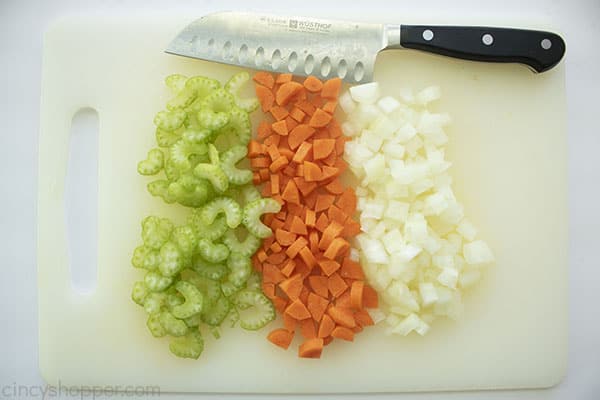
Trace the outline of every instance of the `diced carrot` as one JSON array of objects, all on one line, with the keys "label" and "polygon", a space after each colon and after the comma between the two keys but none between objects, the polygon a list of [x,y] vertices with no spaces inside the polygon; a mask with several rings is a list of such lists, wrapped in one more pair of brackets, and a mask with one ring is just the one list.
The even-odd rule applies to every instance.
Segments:
[{"label": "diced carrot", "polygon": [[294,177],[296,173],[296,171],[294,167],[288,165],[288,166],[283,169],[283,174],[289,177]]},{"label": "diced carrot", "polygon": [[287,330],[282,328],[271,331],[267,337],[268,340],[277,346],[287,350],[293,338],[294,334]]},{"label": "diced carrot", "polygon": [[255,89],[257,97],[261,105],[262,112],[269,112],[272,108],[275,100],[275,96],[269,88],[261,85],[256,85]]},{"label": "diced carrot", "polygon": [[306,206],[312,209],[314,209],[316,203],[316,199],[319,193],[317,192],[319,191],[314,191],[304,197],[304,202]]},{"label": "diced carrot", "polygon": [[336,323],[340,325],[348,328],[352,328],[356,326],[356,323],[352,313],[349,309],[335,306],[328,308],[327,312]]},{"label": "diced carrot", "polygon": [[323,87],[321,91],[321,97],[329,99],[335,99],[338,97],[342,82],[340,78],[332,78],[323,83]]},{"label": "diced carrot", "polygon": [[318,165],[312,162],[308,161],[304,161],[303,165],[304,167],[304,177],[307,182],[318,181],[321,179],[322,172]]},{"label": "diced carrot", "polygon": [[270,176],[270,173],[269,168],[260,168],[259,170],[259,174],[261,178],[262,181],[266,181],[269,180]]},{"label": "diced carrot", "polygon": [[317,336],[321,338],[324,338],[331,335],[336,326],[334,321],[333,320],[329,315],[325,314],[324,314],[321,319],[319,327]]},{"label": "diced carrot", "polygon": [[317,108],[316,110],[311,117],[309,123],[310,126],[316,128],[323,127],[327,125],[331,120],[332,119],[332,115],[324,111],[320,108]]},{"label": "diced carrot", "polygon": [[290,232],[292,232],[300,235],[304,235],[308,234],[306,226],[303,220],[302,219],[295,215],[294,215],[292,219],[292,222],[290,228]]},{"label": "diced carrot", "polygon": [[271,299],[275,296],[275,284],[271,283],[264,283],[263,281],[262,286],[262,290],[265,295],[266,296]]},{"label": "diced carrot", "polygon": [[307,266],[312,269],[313,267],[317,265],[317,262],[313,254],[308,247],[303,247],[299,252],[300,256]]},{"label": "diced carrot", "polygon": [[261,249],[262,250],[258,250],[256,254],[257,258],[261,263],[266,261],[266,260],[268,256],[265,251]]},{"label": "diced carrot", "polygon": [[308,227],[313,227],[315,226],[316,218],[316,214],[314,210],[310,209],[306,209],[305,225]]},{"label": "diced carrot", "polygon": [[328,280],[327,277],[319,275],[312,275],[308,278],[310,286],[315,293],[320,296],[325,298],[329,297],[327,284]]},{"label": "diced carrot", "polygon": [[251,166],[253,168],[268,168],[270,164],[268,157],[260,156],[254,158],[250,160]]},{"label": "diced carrot", "polygon": [[273,254],[278,253],[282,250],[282,249],[281,245],[277,242],[274,242],[270,247],[270,248],[273,252]]},{"label": "diced carrot", "polygon": [[318,185],[314,182],[308,182],[302,177],[296,177],[294,178],[293,178],[301,194],[306,197],[316,189]]},{"label": "diced carrot", "polygon": [[271,186],[270,184],[268,185],[264,185],[262,189],[261,190],[261,196],[263,197],[267,197],[271,195],[272,195],[271,190]]},{"label": "diced carrot", "polygon": [[289,259],[284,265],[281,269],[282,274],[286,276],[286,277],[290,277],[294,271],[295,269],[296,263],[293,259]]},{"label": "diced carrot", "polygon": [[330,114],[332,114],[334,113],[337,106],[337,101],[335,100],[329,100],[323,105],[322,109],[326,112]]},{"label": "diced carrot", "polygon": [[294,105],[297,107],[305,113],[310,116],[315,112],[316,108],[316,107],[309,102],[310,101],[303,100],[298,102]]},{"label": "diced carrot", "polygon": [[335,338],[341,339],[346,341],[350,341],[352,342],[354,338],[354,331],[345,327],[341,326],[336,326],[331,333],[331,336]]},{"label": "diced carrot", "polygon": [[312,97],[310,100],[311,104],[317,109],[321,108],[325,101],[322,97],[317,95],[317,96]]},{"label": "diced carrot", "polygon": [[359,234],[360,232],[360,224],[352,219],[348,219],[346,222],[342,235],[346,237],[353,237]]},{"label": "diced carrot", "polygon": [[294,119],[296,122],[301,123],[306,115],[306,113],[299,108],[298,107],[294,107],[290,112],[290,117]]},{"label": "diced carrot", "polygon": [[319,194],[316,199],[315,212],[319,212],[325,210],[327,210],[333,204],[335,200],[335,196],[328,194]]},{"label": "diced carrot", "polygon": [[363,306],[364,281],[353,281],[351,288],[350,296],[351,302],[351,306],[356,309],[361,309]]},{"label": "diced carrot", "polygon": [[288,314],[284,312],[283,315],[284,328],[290,332],[294,332],[298,323],[296,319],[292,317]]},{"label": "diced carrot", "polygon": [[269,145],[273,145],[278,146],[282,136],[278,135],[272,135],[263,140],[263,144],[267,146]]},{"label": "diced carrot", "polygon": [[344,228],[341,224],[336,221],[332,221],[330,218],[330,223],[324,230],[319,243],[319,249],[326,250],[334,239],[340,235]]},{"label": "diced carrot", "polygon": [[263,263],[263,282],[268,283],[272,283],[277,284],[285,279],[284,275],[280,271],[276,266],[268,263]]},{"label": "diced carrot", "polygon": [[298,127],[299,122],[298,122],[293,118],[289,115],[285,118],[285,120],[287,127],[288,132],[292,131],[297,125]]},{"label": "diced carrot", "polygon": [[348,287],[345,281],[341,278],[337,272],[334,272],[328,279],[328,289],[331,294],[335,297],[340,296]]},{"label": "diced carrot", "polygon": [[274,219],[269,225],[273,231],[274,230],[283,229],[284,227],[284,222],[278,219]]},{"label": "diced carrot", "polygon": [[286,202],[294,204],[300,204],[300,196],[295,181],[292,179],[290,179],[287,184],[282,194],[282,197]]},{"label": "diced carrot", "polygon": [[364,327],[365,326],[370,326],[374,325],[374,322],[367,310],[362,309],[360,310],[359,310],[354,313],[354,317],[357,324]]},{"label": "diced carrot", "polygon": [[314,134],[315,130],[314,128],[308,125],[304,124],[300,124],[290,131],[288,135],[288,143],[291,149],[293,150],[299,147],[300,145]]},{"label": "diced carrot", "polygon": [[314,255],[319,253],[318,243],[319,241],[319,233],[315,230],[311,230],[308,235],[309,241],[309,248],[311,252]]},{"label": "diced carrot", "polygon": [[329,304],[328,300],[312,292],[308,293],[307,307],[313,318],[316,322],[319,322],[323,316]]},{"label": "diced carrot", "polygon": [[280,297],[276,296],[275,298],[271,299],[275,308],[278,312],[283,314],[284,313],[288,303],[287,300],[284,299]]},{"label": "diced carrot", "polygon": [[331,139],[329,132],[328,133],[327,129],[322,128],[318,128],[312,138],[313,138],[313,141],[317,139]]},{"label": "diced carrot", "polygon": [[267,261],[272,264],[277,265],[281,264],[286,258],[286,254],[282,251],[283,252],[273,253],[268,256]]},{"label": "diced carrot", "polygon": [[300,164],[296,166],[296,174],[294,174],[298,177],[304,177],[304,168],[303,164]]},{"label": "diced carrot", "polygon": [[337,137],[343,136],[343,132],[339,123],[336,119],[334,119],[328,124],[328,129],[332,138],[339,138]]},{"label": "diced carrot", "polygon": [[298,353],[299,357],[306,358],[320,358],[323,348],[324,344],[323,343],[323,339],[319,338],[315,338],[307,340],[299,346],[299,350]]},{"label": "diced carrot", "polygon": [[299,321],[307,318],[311,318],[311,315],[305,305],[298,299],[296,299],[289,304],[285,310],[285,313],[289,315]]},{"label": "diced carrot", "polygon": [[335,144],[335,139],[315,139],[313,142],[313,156],[314,160],[320,160],[326,158],[333,151]]},{"label": "diced carrot", "polygon": [[276,98],[276,103],[281,106],[283,106],[287,104],[293,96],[295,96],[299,91],[303,89],[302,85],[296,82],[290,80],[290,81],[282,84],[278,89],[275,96]]},{"label": "diced carrot", "polygon": [[294,233],[286,231],[282,229],[277,229],[275,232],[275,237],[278,243],[282,246],[290,246],[296,239],[297,235]]},{"label": "diced carrot", "polygon": [[303,287],[302,277],[298,274],[292,276],[279,283],[278,286],[288,297],[291,301],[297,300]]},{"label": "diced carrot", "polygon": [[275,172],[279,171],[289,164],[289,160],[284,156],[280,156],[275,160],[273,161],[269,167],[270,172]]},{"label": "diced carrot", "polygon": [[313,146],[311,143],[307,142],[302,142],[296,151],[292,160],[293,161],[300,164],[304,162],[311,151]]},{"label": "diced carrot", "polygon": [[329,221],[328,218],[325,213],[321,213],[317,219],[316,222],[315,226],[320,232],[324,232],[324,231],[327,227],[329,225]]},{"label": "diced carrot", "polygon": [[333,167],[335,164],[337,160],[337,156],[338,157],[335,152],[332,151],[327,157],[323,159],[323,163],[327,165],[328,166]]},{"label": "diced carrot", "polygon": [[332,205],[327,211],[327,215],[330,221],[334,221],[341,225],[342,225],[342,233],[345,228],[344,225],[348,219],[349,217],[335,205]]},{"label": "diced carrot", "polygon": [[253,176],[252,181],[254,185],[259,185],[262,181],[258,172],[253,172]]},{"label": "diced carrot", "polygon": [[307,240],[303,237],[299,236],[294,243],[287,248],[285,254],[290,258],[295,258],[299,251],[303,248],[308,244]]},{"label": "diced carrot", "polygon": [[341,136],[336,139],[335,150],[336,154],[340,157],[343,153],[345,148],[346,138],[345,136]]},{"label": "diced carrot", "polygon": [[309,319],[301,320],[300,323],[300,331],[302,335],[305,339],[312,339],[317,337],[317,333],[315,325],[315,321],[311,318],[307,318]]},{"label": "diced carrot", "polygon": [[356,211],[357,203],[357,198],[354,190],[350,187],[345,189],[338,199],[336,204],[342,211],[348,215],[352,215]]},{"label": "diced carrot", "polygon": [[364,280],[365,278],[364,274],[360,265],[360,264],[347,257],[343,259],[340,274],[344,278],[350,278],[360,280]]},{"label": "diced carrot", "polygon": [[288,134],[288,130],[287,125],[285,120],[280,120],[272,124],[272,130],[278,134],[282,136],[287,136]]},{"label": "diced carrot", "polygon": [[342,193],[343,193],[344,188],[340,181],[336,179],[332,181],[325,186],[325,190],[326,190],[330,193],[338,195]]},{"label": "diced carrot", "polygon": [[286,147],[282,147],[280,142],[280,144],[278,150],[282,156],[284,156],[289,160],[291,160],[295,154],[293,151]]},{"label": "diced carrot", "polygon": [[308,76],[303,83],[304,87],[310,92],[318,92],[322,89],[323,85],[323,84],[319,79],[314,76]]},{"label": "diced carrot", "polygon": [[340,237],[336,237],[322,255],[329,259],[334,259],[344,251],[350,247],[350,245],[347,241]]},{"label": "diced carrot", "polygon": [[333,260],[332,260],[323,259],[318,261],[318,263],[321,269],[325,275],[329,277],[331,275],[335,272],[341,267],[340,263],[337,262]]},{"label": "diced carrot", "polygon": [[278,149],[275,145],[272,144],[266,147],[266,149],[268,154],[272,161],[274,161],[281,156]]},{"label": "diced carrot", "polygon": [[363,291],[363,306],[366,308],[378,308],[378,304],[379,305],[377,292],[371,287],[367,285],[365,285]]},{"label": "diced carrot", "polygon": [[[304,279],[311,274],[312,268],[310,268],[305,262],[304,263],[300,257],[296,261],[296,265],[295,272],[299,273],[303,278]],[[302,297],[302,292],[301,294],[301,299]]]},{"label": "diced carrot", "polygon": [[347,309],[351,309],[351,303],[350,288],[348,288],[338,296],[335,302],[335,306]]},{"label": "diced carrot", "polygon": [[275,79],[274,78],[270,73],[263,71],[259,71],[254,74],[253,79],[255,82],[270,89],[272,89],[275,83]]},{"label": "diced carrot", "polygon": [[338,168],[329,166],[328,165],[324,165],[322,169],[321,181],[325,181],[331,178],[336,177],[340,175],[340,171]]},{"label": "diced carrot", "polygon": [[289,114],[286,108],[279,106],[273,106],[270,110],[270,112],[275,120],[278,121],[284,120],[288,115]]},{"label": "diced carrot", "polygon": [[257,128],[257,138],[260,139],[264,139],[271,135],[272,133],[271,128],[271,124],[269,124],[266,120],[262,120],[264,121],[261,121]]},{"label": "diced carrot", "polygon": [[254,140],[251,140],[248,144],[248,152],[247,154],[248,158],[253,158],[257,157],[261,155],[264,155],[265,151],[262,144]]},{"label": "diced carrot", "polygon": [[280,84],[287,83],[285,82],[290,82],[292,79],[292,74],[290,73],[282,73],[276,76],[275,83]]}]

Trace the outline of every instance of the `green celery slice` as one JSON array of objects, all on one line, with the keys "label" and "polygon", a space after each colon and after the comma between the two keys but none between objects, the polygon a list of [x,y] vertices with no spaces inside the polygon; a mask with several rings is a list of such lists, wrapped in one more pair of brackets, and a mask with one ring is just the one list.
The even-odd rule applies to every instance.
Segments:
[{"label": "green celery slice", "polygon": [[180,74],[174,74],[167,76],[165,79],[165,83],[168,88],[174,93],[178,93],[185,87],[186,81],[189,79],[185,76]]},{"label": "green celery slice", "polygon": [[173,131],[177,129],[182,126],[186,118],[186,112],[180,109],[173,109],[175,110],[163,111],[158,112],[154,119],[154,124],[159,128],[166,131]]},{"label": "green celery slice", "polygon": [[225,264],[221,263],[212,263],[205,260],[199,255],[194,255],[192,263],[192,268],[202,277],[217,281],[223,278],[228,274],[229,270]]},{"label": "green celery slice", "polygon": [[251,171],[247,169],[237,169],[236,164],[246,157],[247,151],[246,146],[237,145],[232,147],[223,153],[220,158],[220,164],[221,168],[224,172],[231,183],[237,185],[242,185],[250,183],[252,181],[253,175]]},{"label": "green celery slice", "polygon": [[185,298],[185,302],[172,308],[172,313],[176,318],[183,319],[191,317],[193,315],[201,312],[203,305],[203,295],[193,284],[183,281],[178,281],[175,286],[176,290]]},{"label": "green celery slice", "polygon": [[239,240],[234,230],[228,230],[224,235],[222,240],[224,244],[228,247],[231,252],[239,253],[247,257],[250,257],[257,251],[261,244],[261,239],[255,236],[250,233],[247,234],[245,239],[241,243]]},{"label": "green celery slice", "polygon": [[175,317],[173,314],[168,311],[164,310],[160,312],[158,318],[160,323],[168,334],[176,337],[186,335],[188,328],[184,321]]},{"label": "green celery slice", "polygon": [[271,229],[262,223],[260,219],[261,216],[266,213],[276,213],[280,211],[281,205],[275,200],[268,198],[265,198],[256,200],[246,204],[243,210],[243,217],[242,222],[252,234],[260,238],[265,238],[272,235]]},{"label": "green celery slice", "polygon": [[137,170],[142,175],[154,175],[158,173],[163,169],[164,161],[164,155],[162,150],[154,148],[149,151],[145,160],[139,162]]},{"label": "green celery slice", "polygon": [[209,240],[205,238],[201,238],[198,242],[198,250],[200,255],[206,260],[214,263],[218,263],[227,259],[229,253],[229,249],[224,244],[214,243]]},{"label": "green celery slice", "polygon": [[142,239],[146,247],[153,249],[160,249],[167,241],[173,229],[173,225],[167,218],[160,218],[153,216],[147,216],[142,222]]},{"label": "green celery slice", "polygon": [[143,306],[144,302],[150,291],[149,290],[145,284],[145,283],[141,281],[136,281],[138,282],[135,282],[133,287],[131,297],[133,301],[139,305]]},{"label": "green celery slice", "polygon": [[167,332],[160,322],[159,314],[158,313],[154,313],[149,315],[146,323],[147,327],[151,333],[154,337],[162,337],[166,336]]},{"label": "green celery slice", "polygon": [[182,358],[198,359],[204,348],[204,342],[200,331],[196,329],[191,329],[185,336],[172,339],[169,345],[170,351],[175,355]]},{"label": "green celery slice", "polygon": [[240,325],[243,329],[250,330],[257,330],[267,325],[267,324],[275,319],[275,309],[272,303],[265,295],[258,291],[244,290],[235,295],[235,304],[240,316]]},{"label": "green celery slice", "polygon": [[183,263],[184,259],[182,252],[179,248],[175,243],[169,241],[162,246],[160,251],[161,261],[159,265],[159,269],[162,275],[166,277],[173,277],[184,267]]},{"label": "green celery slice", "polygon": [[230,272],[226,280],[237,287],[243,287],[246,282],[252,271],[252,267],[250,259],[246,256],[239,253],[230,253],[230,254],[227,260],[227,265],[230,271]]},{"label": "green celery slice", "polygon": [[242,209],[238,203],[234,199],[227,197],[218,197],[203,206],[200,212],[200,219],[205,225],[209,225],[213,223],[218,215],[222,213],[225,214],[227,224],[231,229],[236,227],[242,222]]},{"label": "green celery slice", "polygon": [[154,271],[151,271],[146,274],[144,278],[144,282],[149,291],[156,292],[161,292],[167,289],[173,282],[173,278],[162,275]]},{"label": "green celery slice", "polygon": [[211,326],[219,326],[227,316],[231,308],[231,304],[227,298],[221,295],[211,306],[202,311],[201,316],[203,322]]}]

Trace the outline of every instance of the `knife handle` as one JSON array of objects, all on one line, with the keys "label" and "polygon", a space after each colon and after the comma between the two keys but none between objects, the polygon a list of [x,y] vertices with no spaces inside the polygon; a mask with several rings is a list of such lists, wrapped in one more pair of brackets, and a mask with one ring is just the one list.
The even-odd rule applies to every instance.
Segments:
[{"label": "knife handle", "polygon": [[400,43],[402,47],[420,50],[457,58],[476,61],[512,63],[521,63],[529,66],[537,72],[543,72],[549,70],[561,60],[565,52],[565,43],[561,37],[554,33],[542,31],[507,28],[451,26],[403,25],[400,28]]}]

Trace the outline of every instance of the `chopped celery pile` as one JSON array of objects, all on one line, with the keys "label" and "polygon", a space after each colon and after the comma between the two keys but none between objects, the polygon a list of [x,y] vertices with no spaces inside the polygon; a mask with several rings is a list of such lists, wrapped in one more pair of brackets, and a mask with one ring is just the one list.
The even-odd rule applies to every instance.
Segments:
[{"label": "chopped celery pile", "polygon": [[249,73],[241,72],[233,76],[223,87],[217,80],[201,76],[188,78],[181,75],[171,75],[166,78],[165,83],[175,96],[168,102],[165,110],[158,112],[154,119],[157,147],[150,150],[145,160],[139,162],[137,169],[140,174],[150,176],[165,175],[148,183],[147,189],[154,196],[161,197],[166,203],[177,203],[189,207],[198,207],[210,200],[213,196],[223,194],[229,187],[249,184],[252,179],[252,171],[239,168],[235,165],[246,156],[248,143],[252,132],[249,114],[258,107],[258,101],[254,98],[241,98],[238,93],[240,88],[249,80]]},{"label": "chopped celery pile", "polygon": [[153,181],[148,185],[149,192],[169,203],[177,203],[191,208],[185,224],[177,226],[164,217],[148,216],[141,223],[142,244],[133,251],[132,264],[145,272],[143,279],[134,283],[131,298],[149,314],[145,325],[154,337],[171,336],[169,350],[177,356],[197,359],[203,351],[204,341],[201,331],[203,327],[216,338],[220,337],[219,327],[228,318],[233,326],[239,321],[241,327],[250,330],[260,329],[275,318],[274,306],[261,290],[261,278],[252,268],[251,257],[261,245],[261,240],[273,233],[259,220],[262,214],[279,212],[280,204],[270,199],[263,199],[251,182],[253,173],[235,164],[245,158],[251,134],[249,113],[258,107],[256,99],[238,97],[238,90],[250,77],[244,72],[235,75],[223,87],[218,81],[200,76],[189,78],[179,75],[170,75],[165,82],[175,95],[155,117],[157,148],[150,150],[146,159],[138,163],[138,172],[143,175],[154,175],[164,172],[164,178]]}]

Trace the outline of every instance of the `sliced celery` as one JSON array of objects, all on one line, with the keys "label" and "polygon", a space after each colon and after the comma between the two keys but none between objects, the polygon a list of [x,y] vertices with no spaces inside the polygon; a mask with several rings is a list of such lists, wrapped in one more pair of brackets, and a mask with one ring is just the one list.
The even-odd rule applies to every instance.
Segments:
[{"label": "sliced celery", "polygon": [[165,311],[160,312],[158,319],[159,319],[160,323],[168,334],[172,336],[183,336],[188,332],[188,328],[184,321],[175,317],[173,314],[165,310]]},{"label": "sliced celery", "polygon": [[178,93],[185,87],[186,81],[189,79],[185,76],[180,74],[174,74],[167,76],[165,79],[165,83],[168,88],[174,93]]},{"label": "sliced celery", "polygon": [[131,297],[133,301],[139,305],[143,305],[145,300],[149,293],[149,289],[147,287],[144,282],[138,281],[139,282],[135,282],[132,291]]},{"label": "sliced celery", "polygon": [[250,77],[247,71],[243,71],[238,73],[231,77],[224,87],[227,91],[233,95],[235,103],[238,107],[247,112],[251,112],[257,109],[259,105],[258,99],[254,98],[239,98],[239,91],[243,85],[249,81]]},{"label": "sliced celery", "polygon": [[150,314],[148,317],[147,322],[146,324],[149,330],[154,337],[164,337],[167,333],[165,329],[162,325],[159,318],[159,314],[155,313],[156,314]]},{"label": "sliced celery", "polygon": [[179,281],[175,286],[176,290],[185,298],[185,302],[172,308],[172,313],[176,318],[183,319],[191,317],[193,315],[201,312],[203,305],[203,295],[193,284],[183,281]]},{"label": "sliced celery", "polygon": [[161,292],[168,288],[173,282],[173,278],[165,276],[153,271],[151,271],[146,274],[144,278],[144,282],[149,291],[156,292]]},{"label": "sliced celery", "polygon": [[142,222],[142,239],[146,247],[153,249],[160,249],[168,239],[173,228],[173,224],[168,219],[155,217],[156,216],[147,216]]},{"label": "sliced celery", "polygon": [[229,271],[228,267],[222,263],[212,263],[205,260],[199,255],[195,255],[193,258],[192,265],[193,270],[197,272],[199,276],[207,278],[213,280],[219,280],[227,275]]},{"label": "sliced celery", "polygon": [[224,244],[214,243],[209,240],[205,238],[201,238],[198,242],[198,246],[197,246],[199,254],[206,260],[211,262],[216,263],[223,261],[228,257],[229,253],[229,249]]},{"label": "sliced celery", "polygon": [[182,252],[175,243],[171,242],[167,242],[161,247],[160,254],[161,258],[161,262],[158,267],[162,275],[166,277],[172,277],[175,275],[184,267],[183,262]]},{"label": "sliced celery", "polygon": [[247,234],[245,239],[241,243],[239,240],[234,230],[228,230],[223,237],[223,243],[228,247],[231,252],[240,253],[246,257],[250,257],[257,251],[261,244],[261,239],[254,235],[250,233]]},{"label": "sliced celery", "polygon": [[162,111],[158,112],[154,119],[155,125],[160,129],[167,131],[173,131],[182,126],[186,117],[185,111],[179,109],[175,109],[170,111]]},{"label": "sliced celery", "polygon": [[243,185],[251,182],[253,175],[251,171],[246,169],[237,169],[236,164],[246,157],[247,151],[246,146],[233,146],[222,154],[220,158],[220,166],[231,183],[237,185]]},{"label": "sliced celery", "polygon": [[213,223],[218,215],[222,213],[225,214],[227,224],[229,228],[236,228],[241,223],[242,217],[242,209],[238,203],[234,199],[227,197],[219,197],[203,206],[200,212],[200,219],[205,225],[209,225]]},{"label": "sliced celery", "polygon": [[204,342],[200,331],[196,329],[191,329],[185,336],[172,339],[169,346],[170,351],[175,355],[179,357],[186,358],[198,359],[204,348]]},{"label": "sliced celery", "polygon": [[203,322],[209,325],[214,326],[219,326],[227,316],[231,308],[231,304],[227,298],[221,295],[211,306],[206,309],[202,311],[201,316]]},{"label": "sliced celery", "polygon": [[275,310],[272,303],[264,294],[259,291],[244,290],[235,295],[235,303],[240,316],[240,325],[243,329],[252,330],[256,330],[262,328],[275,319]]},{"label": "sliced celery", "polygon": [[260,238],[265,238],[272,235],[271,229],[262,223],[260,219],[261,216],[266,213],[276,213],[280,211],[281,205],[275,200],[268,198],[265,198],[257,200],[248,203],[243,210],[243,217],[242,222],[252,234]]},{"label": "sliced celery", "polygon": [[163,152],[159,149],[153,149],[148,152],[146,159],[138,163],[138,172],[143,175],[154,175],[158,173],[163,169],[164,161],[164,156]]}]

